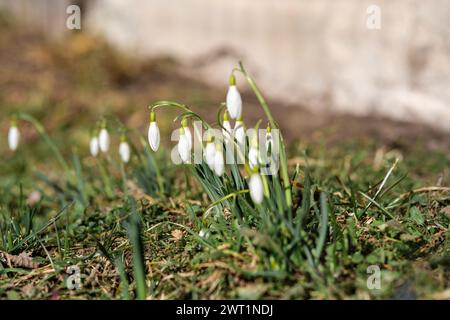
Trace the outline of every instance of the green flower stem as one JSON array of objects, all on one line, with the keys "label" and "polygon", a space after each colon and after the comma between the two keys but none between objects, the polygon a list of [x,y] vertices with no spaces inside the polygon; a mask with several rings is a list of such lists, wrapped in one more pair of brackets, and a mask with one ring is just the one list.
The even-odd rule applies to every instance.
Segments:
[{"label": "green flower stem", "polygon": [[156,110],[156,109],[164,106],[168,106],[180,108],[186,112],[193,112],[187,106],[173,101],[165,100],[160,100],[162,101],[157,101],[149,106],[148,108],[152,111]]},{"label": "green flower stem", "polygon": [[201,116],[194,112],[190,111],[191,112],[186,112],[178,116],[174,119],[174,122],[178,121],[180,118],[184,119],[193,118],[197,119],[200,121],[201,121],[205,128],[209,129],[211,127]]},{"label": "green flower stem", "polygon": [[[154,166],[155,168],[156,178],[161,197],[165,197],[164,190],[164,179],[161,174],[157,161],[154,161],[153,157],[152,156]],[[139,139],[140,142],[143,147],[146,148],[148,147],[148,143],[142,135],[137,129],[133,129],[132,131],[134,132]]]},{"label": "green flower stem", "polygon": [[121,160],[120,165],[120,169],[122,178],[123,190],[124,193],[127,198],[128,196],[127,177],[127,175],[125,170],[125,166],[123,162]]},{"label": "green flower stem", "polygon": [[51,150],[54,154],[57,160],[65,172],[68,178],[72,177],[71,176],[71,172],[67,163],[64,159],[61,153],[57,147],[47,134],[42,124],[36,119],[30,115],[23,113],[19,113],[18,116],[19,119],[26,121],[32,124],[44,140],[47,143]]},{"label": "green flower stem", "polygon": [[[281,175],[283,180],[287,205],[290,208],[292,208],[292,202],[291,185],[289,177],[287,163],[285,147],[283,139],[281,132],[280,133],[280,167]],[[245,77],[248,83],[252,89],[255,94],[267,117],[269,121],[271,127],[280,129],[278,125],[274,119],[271,113],[267,103],[252,77],[247,73],[241,61],[239,64],[240,70]]]},{"label": "green flower stem", "polygon": [[97,164],[99,168],[100,174],[103,181],[104,186],[106,195],[108,199],[113,199],[114,195],[113,191],[111,187],[112,184],[109,176],[106,169],[105,161],[102,159],[97,159]]},{"label": "green flower stem", "polygon": [[229,194],[219,199],[214,202],[205,210],[203,218],[206,218],[208,215],[210,210],[217,205],[224,201],[228,199],[236,196],[240,194],[248,193],[249,191],[249,189],[245,189],[243,190],[237,191]]}]

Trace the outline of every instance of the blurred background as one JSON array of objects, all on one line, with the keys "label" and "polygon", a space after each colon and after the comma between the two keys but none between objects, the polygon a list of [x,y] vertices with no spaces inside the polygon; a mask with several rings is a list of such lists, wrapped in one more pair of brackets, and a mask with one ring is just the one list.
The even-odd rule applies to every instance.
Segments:
[{"label": "blurred background", "polygon": [[[290,0],[167,0],[135,1],[104,0],[77,1],[73,0],[0,0],[1,23],[0,46],[0,101],[3,119],[18,109],[26,109],[45,121],[50,130],[79,123],[90,129],[96,118],[109,113],[116,115],[129,126],[142,128],[146,126],[146,106],[156,99],[175,99],[190,104],[198,111],[216,106],[224,99],[230,71],[241,59],[256,79],[274,109],[288,139],[313,139],[326,133],[329,141],[369,138],[393,147],[421,143],[427,148],[449,151],[450,112],[450,2],[446,0],[371,0],[310,1]],[[237,79],[244,94],[244,115],[250,125],[262,115],[242,79]],[[67,29],[68,7],[75,4],[81,8],[81,30]],[[74,130],[68,140],[87,142],[88,135]],[[213,120],[215,113],[205,111],[208,116]],[[2,122],[2,133],[9,124]],[[167,117],[167,130],[172,128]]]}]

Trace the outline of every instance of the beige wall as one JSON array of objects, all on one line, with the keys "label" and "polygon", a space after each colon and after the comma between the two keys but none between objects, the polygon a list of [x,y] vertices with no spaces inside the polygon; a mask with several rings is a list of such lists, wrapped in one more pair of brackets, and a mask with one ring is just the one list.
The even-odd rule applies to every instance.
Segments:
[{"label": "beige wall", "polygon": [[37,28],[54,37],[60,37],[67,33],[66,24],[66,8],[75,1],[67,0],[0,0],[0,8],[6,8],[14,14],[21,20],[27,23],[26,25],[31,28]]},{"label": "beige wall", "polygon": [[[93,5],[89,18],[91,28],[106,34],[115,44],[146,56],[171,54],[219,85],[225,85],[227,73],[238,59],[243,59],[250,69],[254,70],[265,92],[272,96],[289,102],[303,104],[315,109],[328,109],[334,111],[348,111],[359,114],[375,113],[399,119],[424,122],[450,131],[450,0],[323,0],[305,1],[297,0],[170,0],[134,0],[132,5],[128,2],[117,0],[98,0]],[[370,4],[378,4],[382,11],[382,29],[377,31],[366,28],[367,8]]]},{"label": "beige wall", "polygon": [[[312,109],[361,114],[374,113],[398,119],[427,123],[450,131],[450,1],[442,0],[248,0],[89,0],[82,18],[82,28],[102,33],[116,45],[140,56],[172,55],[184,63],[186,71],[193,71],[219,86],[225,86],[229,71],[240,58],[256,76],[262,88],[269,96],[288,102],[307,106]],[[5,4],[22,17],[28,17],[48,33],[63,34],[68,31],[59,26],[65,26],[65,7],[74,1],[34,0],[0,0],[0,6]],[[367,7],[372,4],[380,5],[382,12],[382,30],[370,30],[366,27]]]}]

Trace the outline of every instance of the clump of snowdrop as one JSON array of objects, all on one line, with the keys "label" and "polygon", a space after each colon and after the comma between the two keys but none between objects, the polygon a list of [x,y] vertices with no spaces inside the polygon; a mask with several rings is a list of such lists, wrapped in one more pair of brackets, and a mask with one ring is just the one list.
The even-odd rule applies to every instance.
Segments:
[{"label": "clump of snowdrop", "polygon": [[[229,85],[226,97],[225,110],[222,123],[220,120],[220,116],[224,110],[220,107],[217,113],[219,124],[211,125],[186,105],[177,102],[164,100],[156,102],[149,106],[151,112],[148,138],[151,147],[155,152],[159,146],[159,130],[156,124],[154,112],[157,108],[164,107],[176,108],[184,113],[180,115],[182,121],[176,146],[174,150],[177,159],[171,158],[178,163],[179,157],[185,163],[206,190],[215,206],[226,200],[230,206],[229,199],[234,198],[248,192],[252,202],[256,205],[262,204],[265,196],[270,208],[276,207],[281,212],[287,207],[292,208],[292,199],[290,183],[284,146],[280,149],[281,165],[281,179],[266,179],[265,174],[273,174],[267,171],[267,165],[274,163],[270,157],[275,153],[279,152],[278,145],[278,127],[270,111],[269,107],[255,83],[241,64],[239,69],[234,69],[229,78]],[[233,72],[241,72],[256,95],[267,117],[269,124],[266,131],[266,141],[258,142],[259,120],[254,129],[247,131],[242,116],[242,101],[241,96],[236,86],[236,78]],[[202,124],[201,129],[214,130],[214,135],[210,134],[206,135],[206,141],[199,158],[193,146],[193,136],[187,122],[193,119],[199,120]],[[197,159],[202,159],[216,177],[200,163],[197,163]],[[264,153],[269,154],[268,164],[265,159]],[[200,135],[195,126],[195,133]],[[249,178],[244,177],[244,170]],[[281,192],[273,193],[273,189]],[[234,155],[237,150],[237,159]]]},{"label": "clump of snowdrop", "polygon": [[110,139],[109,134],[107,128],[106,120],[103,120],[101,126],[101,127],[98,138],[100,151],[101,151],[104,153],[108,152],[110,145]]},{"label": "clump of snowdrop", "polygon": [[8,144],[11,151],[15,151],[18,147],[20,140],[20,132],[17,127],[17,123],[16,119],[14,119],[11,121],[11,125],[8,132]]},{"label": "clump of snowdrop", "polygon": [[148,140],[151,148],[155,153],[158,149],[160,144],[160,133],[159,128],[156,122],[156,118],[153,110],[150,114],[150,122],[148,132]]},{"label": "clump of snowdrop", "polygon": [[[288,271],[297,269],[306,261],[314,268],[322,256],[321,250],[327,240],[328,216],[327,199],[321,195],[320,206],[320,216],[312,214],[312,219],[318,218],[315,223],[305,223],[293,217],[309,214],[310,207],[304,212],[304,204],[310,196],[310,190],[305,186],[301,199],[294,205],[291,179],[299,177],[299,167],[297,167],[293,178],[289,171],[285,145],[277,123],[272,114],[269,106],[255,82],[240,62],[239,68],[234,68],[229,80],[229,85],[225,104],[221,103],[217,113],[217,122],[213,124],[207,122],[187,105],[173,101],[163,100],[155,102],[149,106],[150,111],[149,144],[155,152],[159,146],[159,130],[155,121],[154,111],[162,107],[175,108],[182,113],[175,120],[182,119],[181,126],[172,137],[178,144],[172,149],[171,156],[173,161],[179,163],[180,158],[185,165],[183,169],[188,170],[204,190],[209,199],[209,205],[202,215],[201,225],[196,223],[199,238],[207,239],[210,231],[216,238],[222,237],[232,242],[242,230],[249,229],[263,235],[280,250],[273,250],[273,254],[267,255],[267,247],[255,242],[254,248],[257,253],[261,251],[264,264]],[[267,130],[259,129],[262,120],[258,121],[253,129],[247,130],[242,117],[242,100],[236,85],[236,79],[233,73],[241,74],[255,94],[268,122]],[[191,129],[196,139],[202,140],[202,130],[207,130],[206,141],[200,144],[202,148],[193,143]],[[229,151],[234,156],[235,149],[238,155],[237,162],[229,162]],[[318,253],[311,260],[311,252]],[[189,128],[188,121],[195,125]],[[315,226],[320,226],[317,234]],[[302,241],[297,240],[300,233]],[[196,126],[198,120],[202,126]],[[213,211],[212,219],[208,218]],[[297,207],[302,211],[299,215]]]},{"label": "clump of snowdrop", "polygon": [[233,73],[230,75],[229,82],[229,86],[226,98],[226,103],[227,109],[229,114],[232,119],[235,119],[241,116],[242,110],[242,100],[239,92],[236,86],[236,79]]},{"label": "clump of snowdrop", "polygon": [[128,143],[126,139],[126,136],[123,134],[121,137],[121,141],[119,147],[119,152],[122,162],[127,163],[129,162],[131,153],[129,144]]}]

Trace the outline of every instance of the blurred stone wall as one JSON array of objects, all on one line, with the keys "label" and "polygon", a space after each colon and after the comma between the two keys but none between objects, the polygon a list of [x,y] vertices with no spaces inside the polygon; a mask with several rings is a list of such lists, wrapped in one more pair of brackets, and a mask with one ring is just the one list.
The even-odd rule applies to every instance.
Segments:
[{"label": "blurred stone wall", "polygon": [[[450,131],[450,0],[260,0],[89,0],[82,3],[82,29],[105,35],[112,43],[133,54],[144,57],[170,55],[182,62],[186,72],[193,72],[207,81],[225,87],[230,69],[236,65],[238,60],[243,60],[266,94],[272,98],[318,110],[359,114],[376,114],[406,121],[421,122]],[[67,33],[62,26],[67,15],[64,7],[78,1],[28,0],[0,0],[0,6],[5,4],[20,16],[29,15],[49,33]],[[381,10],[381,30],[367,29],[367,7],[377,4]]]},{"label": "blurred stone wall", "polygon": [[[241,58],[255,74],[264,91],[271,97],[317,109],[336,111],[347,111],[358,114],[374,113],[402,120],[424,122],[450,131],[450,0],[313,0],[213,0],[134,0],[132,5],[128,2],[117,0],[97,0],[91,7],[89,22],[92,29],[104,33],[113,42],[140,55],[150,56],[168,54],[180,60],[208,80],[224,87],[230,69]],[[381,8],[381,30],[368,29],[366,23],[369,16],[366,10],[373,3]]]},{"label": "blurred stone wall", "polygon": [[23,27],[37,29],[53,37],[58,38],[62,37],[69,31],[65,28],[66,22],[66,8],[77,0],[0,0],[0,9],[5,9],[12,13],[24,23]]}]

